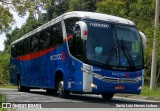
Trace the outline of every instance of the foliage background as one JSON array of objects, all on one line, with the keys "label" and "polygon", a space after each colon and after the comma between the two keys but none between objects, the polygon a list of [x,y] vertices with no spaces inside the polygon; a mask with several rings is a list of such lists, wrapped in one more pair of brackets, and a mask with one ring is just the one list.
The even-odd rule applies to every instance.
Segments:
[{"label": "foliage background", "polygon": [[[146,69],[145,70],[145,78],[147,82],[150,79],[151,65],[152,50],[153,44],[154,28],[155,6],[155,0],[65,0],[57,5],[56,6],[52,0],[44,1],[46,0],[31,0],[33,1],[31,4],[30,0],[25,0],[26,2],[20,4],[17,0],[16,0],[17,2],[12,3],[12,5],[20,16],[26,15],[26,11],[30,13],[29,17],[24,25],[20,28],[16,28],[12,31],[8,33],[7,30],[9,30],[14,21],[13,16],[8,14],[10,14],[10,13],[8,9],[8,5],[9,4],[5,3],[6,8],[1,5],[0,4],[0,8],[3,7],[7,12],[3,14],[7,17],[4,17],[0,15],[0,20],[8,19],[5,21],[3,25],[7,24],[6,27],[7,31],[3,29],[0,23],[0,32],[6,32],[6,36],[7,38],[4,44],[5,45],[5,49],[0,55],[0,85],[7,84],[9,79],[9,60],[10,44],[15,40],[19,38],[23,35],[43,24],[52,19],[66,12],[71,11],[87,11],[103,13],[123,17],[132,20],[136,24],[138,29],[143,32],[144,32],[147,37],[148,40],[147,45],[147,49],[144,50],[144,54],[145,58],[144,57]],[[160,56],[158,58],[158,59],[157,75],[159,71],[160,73]],[[160,38],[160,32],[158,29],[157,31],[158,33],[156,38],[157,38],[159,44]],[[46,10],[47,12],[46,14],[42,14],[40,9]],[[158,47],[158,55],[160,55],[160,53],[160,51]],[[38,14],[38,19],[34,16]],[[11,17],[7,19],[8,15],[9,16]]]}]

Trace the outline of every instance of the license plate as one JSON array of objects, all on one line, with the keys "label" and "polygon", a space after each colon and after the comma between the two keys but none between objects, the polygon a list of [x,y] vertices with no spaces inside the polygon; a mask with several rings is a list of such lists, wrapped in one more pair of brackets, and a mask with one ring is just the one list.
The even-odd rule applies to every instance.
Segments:
[{"label": "license plate", "polygon": [[125,88],[125,86],[115,86],[115,89],[118,90],[124,90]]}]

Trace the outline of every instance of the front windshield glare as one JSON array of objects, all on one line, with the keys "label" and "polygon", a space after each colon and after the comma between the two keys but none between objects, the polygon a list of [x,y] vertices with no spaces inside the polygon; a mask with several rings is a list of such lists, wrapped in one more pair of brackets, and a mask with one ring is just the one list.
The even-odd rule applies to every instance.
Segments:
[{"label": "front windshield glare", "polygon": [[141,42],[140,37],[136,28],[127,26],[115,25],[108,23],[104,22],[86,21],[86,22],[88,26],[88,38],[86,44],[86,55],[87,59],[92,61],[100,63],[111,66],[124,67],[133,67],[142,65],[142,53]]}]

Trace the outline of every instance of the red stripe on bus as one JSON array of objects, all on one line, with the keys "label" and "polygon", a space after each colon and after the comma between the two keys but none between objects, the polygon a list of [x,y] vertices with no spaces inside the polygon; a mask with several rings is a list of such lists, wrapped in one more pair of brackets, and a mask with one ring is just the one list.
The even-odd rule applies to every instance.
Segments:
[{"label": "red stripe on bus", "polygon": [[52,48],[45,50],[34,53],[22,56],[18,57],[18,60],[24,60],[22,61],[32,60],[40,57],[54,50],[56,48]]},{"label": "red stripe on bus", "polygon": [[68,36],[65,40],[64,38],[64,42],[65,42],[73,37],[73,35]]}]

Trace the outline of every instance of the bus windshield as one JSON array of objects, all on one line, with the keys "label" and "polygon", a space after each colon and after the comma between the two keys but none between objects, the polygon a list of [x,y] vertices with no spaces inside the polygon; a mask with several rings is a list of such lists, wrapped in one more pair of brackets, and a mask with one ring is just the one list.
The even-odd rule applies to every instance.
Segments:
[{"label": "bus windshield", "polygon": [[107,66],[120,67],[126,68],[131,67],[138,67],[142,66],[143,61],[142,54],[142,49],[140,36],[136,28],[132,26],[121,25],[108,23],[107,22],[87,21],[85,20],[86,23],[88,27],[88,37],[86,43],[86,56],[87,60],[88,60],[103,64]]}]

